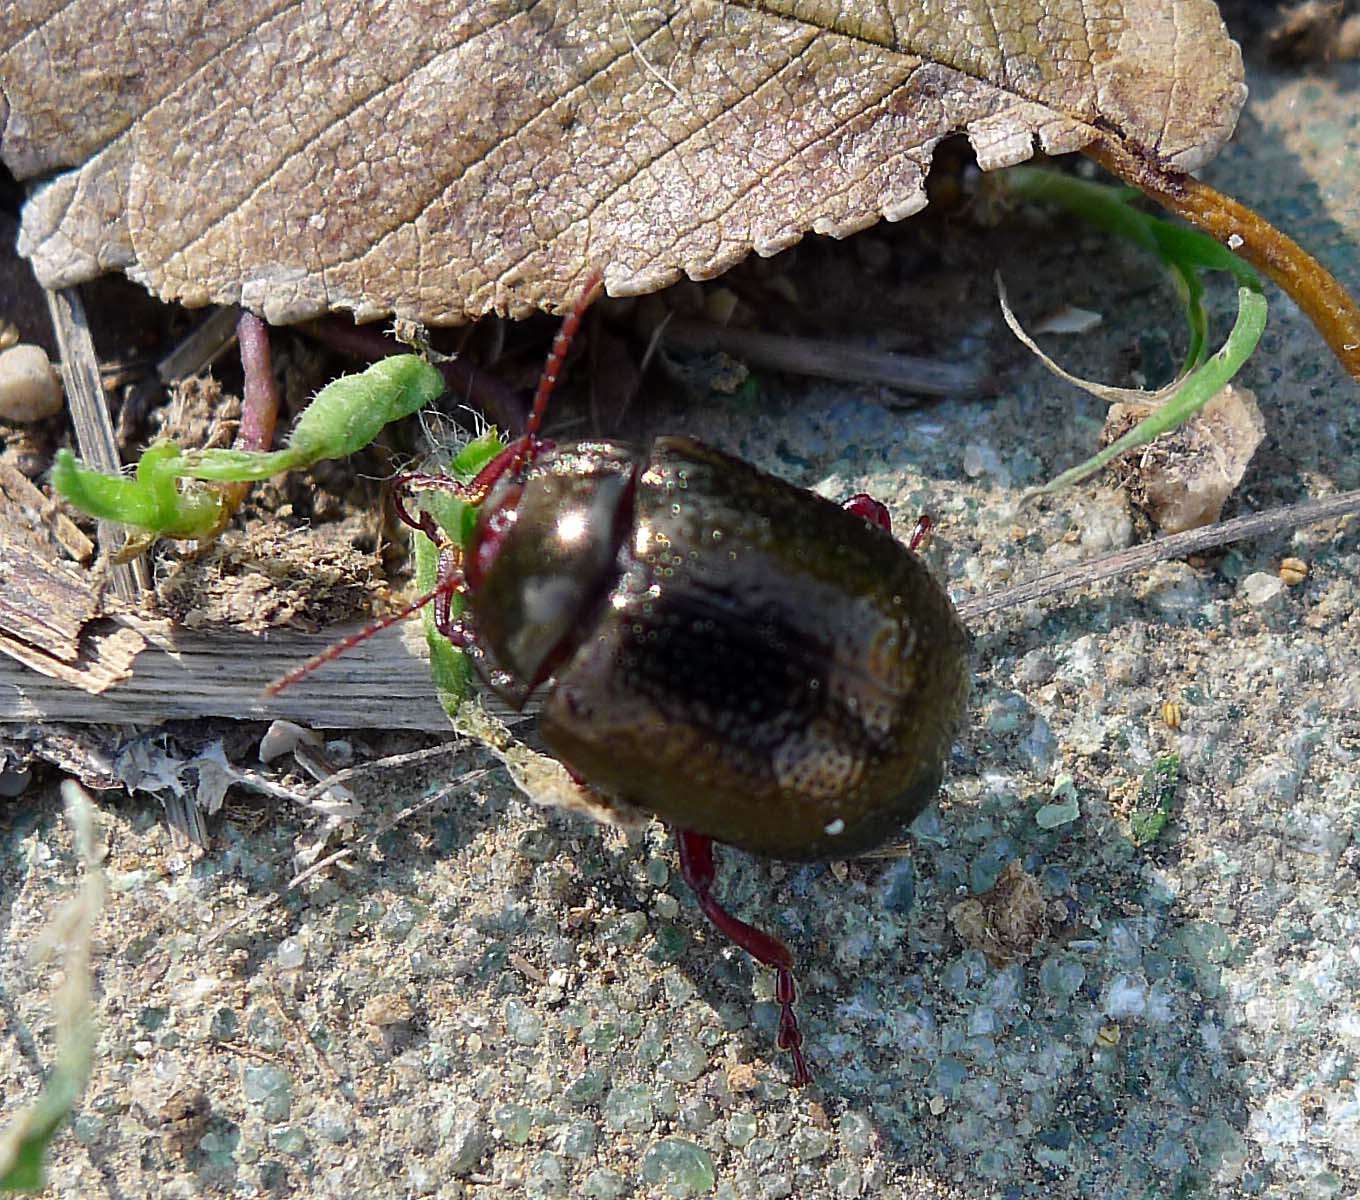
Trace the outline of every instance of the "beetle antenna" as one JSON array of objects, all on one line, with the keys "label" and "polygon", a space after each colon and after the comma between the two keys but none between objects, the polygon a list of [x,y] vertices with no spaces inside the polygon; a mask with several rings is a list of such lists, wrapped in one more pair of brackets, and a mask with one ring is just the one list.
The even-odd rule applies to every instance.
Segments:
[{"label": "beetle antenna", "polygon": [[[406,492],[431,488],[449,493],[470,504],[480,504],[493,485],[508,470],[517,470],[533,457],[540,443],[537,436],[560,372],[587,310],[598,296],[603,282],[603,272],[594,268],[587,277],[584,288],[556,334],[536,390],[533,405],[522,435],[486,466],[470,484],[460,484],[451,479],[418,473],[398,476],[395,489],[397,513],[401,520],[439,544],[438,532],[428,514],[414,515],[403,501]],[[271,698],[386,628],[400,622],[433,601],[438,601],[440,631],[449,636],[448,600],[461,587],[462,575],[456,569],[440,580],[438,586],[389,615],[340,640],[267,686],[262,695]]]},{"label": "beetle antenna", "polygon": [[544,419],[548,402],[557,382],[559,373],[586,312],[598,296],[603,280],[603,272],[596,268],[590,273],[580,296],[564,319],[551,348],[536,390],[531,411],[527,420],[523,437],[527,446],[532,446]]},{"label": "beetle antenna", "polygon": [[266,699],[276,696],[325,664],[336,659],[383,630],[404,620],[428,604],[457,589],[460,577],[455,575],[396,611],[335,642],[299,666],[268,684],[262,694]]}]

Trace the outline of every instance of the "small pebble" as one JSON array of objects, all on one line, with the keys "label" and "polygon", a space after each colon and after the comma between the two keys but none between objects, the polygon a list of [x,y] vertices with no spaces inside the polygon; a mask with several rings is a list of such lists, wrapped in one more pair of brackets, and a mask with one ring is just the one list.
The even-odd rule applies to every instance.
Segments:
[{"label": "small pebble", "polygon": [[62,387],[46,353],[40,346],[21,344],[0,352],[0,418],[22,423],[39,421],[53,416],[61,411],[63,404]]},{"label": "small pebble", "polygon": [[1147,983],[1141,976],[1129,974],[1121,974],[1112,979],[1106,987],[1103,996],[1103,1009],[1106,1015],[1116,1019],[1142,1016],[1147,1006]]},{"label": "small pebble", "polygon": [[964,448],[962,464],[965,473],[971,478],[977,478],[984,475],[999,476],[1004,469],[995,448],[988,444],[980,443],[969,443]]},{"label": "small pebble", "polygon": [[278,965],[285,970],[291,970],[299,968],[306,962],[306,949],[300,940],[294,937],[287,937],[279,944],[276,954]]},{"label": "small pebble", "polygon": [[446,1158],[447,1170],[456,1177],[470,1173],[478,1164],[490,1139],[479,1110],[474,1105],[454,1103],[446,1107],[436,1118],[436,1127]]},{"label": "small pebble", "polygon": [[1239,587],[1239,591],[1247,603],[1255,607],[1263,607],[1275,601],[1283,592],[1285,584],[1281,578],[1262,572],[1254,572],[1243,579]]},{"label": "small pebble", "polygon": [[409,1022],[414,1014],[413,1006],[408,998],[401,994],[385,993],[373,997],[364,1004],[362,1018],[365,1023],[376,1028],[387,1028]]},{"label": "small pebble", "polygon": [[1024,655],[1016,665],[1016,678],[1025,684],[1041,685],[1050,681],[1056,672],[1056,661],[1051,651],[1045,647],[1040,647]]},{"label": "small pebble", "polygon": [[1047,830],[1054,829],[1078,819],[1081,810],[1077,793],[1071,777],[1063,774],[1055,783],[1052,792],[1053,800],[1039,809],[1034,816],[1038,827]]},{"label": "small pebble", "polygon": [[643,1156],[641,1174],[643,1181],[654,1184],[663,1184],[667,1195],[679,1198],[703,1195],[712,1191],[717,1181],[711,1154],[701,1146],[683,1139],[671,1137],[655,1143]]}]

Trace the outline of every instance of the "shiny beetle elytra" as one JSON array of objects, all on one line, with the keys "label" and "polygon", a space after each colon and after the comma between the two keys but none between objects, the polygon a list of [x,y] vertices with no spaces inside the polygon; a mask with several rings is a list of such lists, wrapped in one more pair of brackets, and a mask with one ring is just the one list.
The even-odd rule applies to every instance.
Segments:
[{"label": "shiny beetle elytra", "polygon": [[[792,957],[783,943],[726,913],[712,893],[714,841],[784,860],[832,860],[881,846],[923,809],[935,793],[968,689],[968,636],[948,597],[915,555],[888,532],[886,509],[861,495],[842,507],[687,438],[661,437],[642,450],[606,440],[554,445],[537,437],[546,404],[572,336],[597,284],[564,322],[545,369],[526,432],[466,487],[439,476],[407,476],[397,497],[404,518],[440,542],[435,523],[406,509],[400,491],[435,487],[481,506],[472,540],[463,552],[446,545],[442,555],[439,625],[471,657],[487,686],[516,708],[542,688],[541,738],[582,783],[651,811],[677,828],[683,872],[708,917],[737,944],[777,971],[781,1045],[793,1054],[797,1082],[809,1080],[793,1006]],[[466,618],[450,621],[449,596],[466,596]]]}]

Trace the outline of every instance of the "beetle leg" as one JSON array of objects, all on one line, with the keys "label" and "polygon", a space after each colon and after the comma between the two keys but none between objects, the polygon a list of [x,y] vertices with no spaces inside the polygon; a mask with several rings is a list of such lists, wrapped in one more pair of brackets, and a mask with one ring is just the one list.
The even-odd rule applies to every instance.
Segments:
[{"label": "beetle leg", "polygon": [[445,483],[454,481],[438,476],[411,472],[397,475],[392,482],[392,500],[398,518],[409,527],[423,534],[437,546],[443,541],[442,536],[432,516],[427,512],[422,511],[414,515],[407,505],[407,497],[418,490],[429,488],[446,491]]},{"label": "beetle leg", "polygon": [[843,502],[842,506],[845,510],[858,516],[889,533],[892,532],[891,516],[886,506],[867,493],[858,493]]},{"label": "beetle leg", "polygon": [[[439,587],[409,602],[398,610],[369,624],[362,629],[334,643],[308,660],[300,666],[271,682],[263,691],[262,696],[274,697],[323,665],[338,658],[351,649],[391,626],[402,621],[432,601],[437,603],[444,594]],[[463,636],[459,626],[452,624],[458,636]],[[469,643],[465,640],[454,644],[462,646]]]},{"label": "beetle leg", "polygon": [[445,540],[432,516],[426,512],[413,514],[407,503],[408,497],[418,491],[434,490],[444,492],[473,507],[482,504],[495,481],[509,467],[520,444],[517,442],[499,454],[469,484],[462,484],[452,477],[418,472],[408,472],[397,475],[392,482],[393,503],[398,517],[403,523],[422,533],[437,545],[443,545]]},{"label": "beetle leg", "polygon": [[515,470],[542,451],[553,446],[552,442],[526,434],[510,443],[468,483],[461,483],[452,477],[419,472],[407,472],[395,476],[392,482],[393,502],[399,519],[440,546],[443,540],[433,519],[428,513],[413,514],[407,504],[407,497],[414,492],[425,490],[441,491],[472,507],[481,505],[497,481],[504,475]]},{"label": "beetle leg", "polygon": [[[888,533],[892,532],[891,516],[886,506],[867,493],[858,493],[843,502],[842,507],[846,510],[881,528]],[[934,522],[928,514],[922,514],[918,518],[908,542],[908,549],[915,552],[927,541],[934,527]]]},{"label": "beetle leg", "polygon": [[435,604],[435,628],[457,648],[464,649],[475,643],[475,634],[452,616],[452,597],[464,589],[461,552],[454,546],[447,546],[440,550],[435,588],[405,605],[399,610],[334,643],[299,667],[270,683],[262,694],[272,697],[291,686],[322,665],[335,659],[379,632],[406,618],[429,603]]},{"label": "beetle leg", "polygon": [[456,620],[452,614],[452,600],[454,595],[464,590],[461,552],[456,546],[445,546],[439,553],[436,589],[434,595],[434,620],[436,631],[460,650],[472,645],[473,637],[460,620]]},{"label": "beetle leg", "polygon": [[918,517],[908,544],[908,549],[915,552],[928,540],[934,528],[934,521],[929,515],[923,513]]},{"label": "beetle leg", "polygon": [[805,1086],[812,1080],[802,1050],[802,1037],[793,1007],[796,996],[792,954],[783,941],[727,913],[710,890],[716,875],[711,837],[686,831],[677,831],[681,865],[683,876],[694,892],[702,910],[719,931],[761,963],[776,970],[776,998],[780,1006],[780,1019],[777,1045],[789,1052],[794,1060],[794,1086]]},{"label": "beetle leg", "polygon": [[430,514],[424,512],[413,514],[407,504],[407,497],[418,491],[441,491],[470,506],[478,506],[485,500],[495,482],[515,464],[516,460],[528,451],[528,437],[517,439],[498,454],[466,485],[450,476],[418,472],[407,472],[395,476],[392,483],[393,501],[398,517],[408,526],[421,532],[439,546],[444,540]]}]

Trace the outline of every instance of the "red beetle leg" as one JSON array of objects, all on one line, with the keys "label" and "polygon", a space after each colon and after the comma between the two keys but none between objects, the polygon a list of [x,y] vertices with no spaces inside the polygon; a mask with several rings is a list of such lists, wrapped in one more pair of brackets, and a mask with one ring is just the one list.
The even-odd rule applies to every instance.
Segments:
[{"label": "red beetle leg", "polygon": [[[867,493],[860,493],[851,497],[841,505],[844,509],[881,528],[886,532],[892,533],[891,517],[887,507]],[[907,547],[914,553],[927,541],[934,527],[934,522],[928,514],[922,514],[917,520]]]},{"label": "red beetle leg", "polygon": [[934,528],[933,519],[927,514],[921,514],[918,518],[907,547],[915,553],[929,538]]},{"label": "red beetle leg", "polygon": [[438,561],[436,587],[434,594],[434,622],[437,632],[451,642],[455,648],[463,649],[472,644],[475,638],[461,621],[454,618],[452,612],[452,600],[455,595],[465,590],[461,554],[457,547],[448,546],[441,549]]},{"label": "red beetle leg", "polygon": [[[397,475],[392,482],[393,503],[398,517],[403,523],[420,532],[438,545],[444,540],[431,515],[425,512],[413,513],[408,504],[409,497],[418,491],[441,491],[465,503],[475,506],[483,501],[492,484],[513,460],[517,444],[500,453],[470,484],[462,484],[452,477],[419,472],[408,472]],[[497,468],[495,475],[483,481],[492,468]]]},{"label": "red beetle leg", "polygon": [[891,516],[886,506],[867,493],[857,493],[842,503],[842,508],[891,534],[892,531]]},{"label": "red beetle leg", "polygon": [[407,498],[416,491],[430,489],[443,490],[444,481],[442,477],[413,472],[397,475],[392,482],[392,499],[397,516],[407,526],[423,534],[438,546],[441,542],[442,536],[432,516],[427,512],[422,511],[414,515],[407,505]]},{"label": "red beetle leg", "polygon": [[812,1081],[802,1050],[802,1037],[793,1007],[796,996],[792,954],[783,942],[726,912],[710,890],[715,878],[715,870],[712,838],[691,832],[677,831],[683,877],[694,891],[701,908],[718,930],[759,962],[776,970],[776,998],[780,1006],[778,1045],[789,1052],[794,1060],[794,1086],[804,1086]]}]

